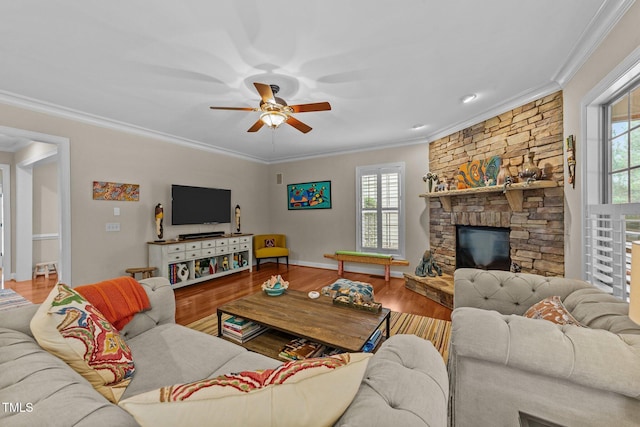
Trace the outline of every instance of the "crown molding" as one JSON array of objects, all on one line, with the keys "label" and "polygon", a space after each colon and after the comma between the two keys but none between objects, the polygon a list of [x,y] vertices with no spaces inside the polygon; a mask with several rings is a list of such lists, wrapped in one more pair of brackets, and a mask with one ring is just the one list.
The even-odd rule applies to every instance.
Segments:
[{"label": "crown molding", "polygon": [[570,53],[566,62],[558,70],[554,75],[552,79],[563,87],[572,79],[575,74],[584,64],[628,10],[634,4],[635,0],[616,0],[614,1],[604,1],[597,13],[581,34],[578,41]]},{"label": "crown molding", "polygon": [[269,163],[263,159],[250,156],[234,151],[212,146],[195,140],[188,139],[123,122],[87,113],[39,100],[0,90],[0,102],[12,106],[84,123],[92,125],[155,139],[217,154],[221,154],[254,162],[263,163]]},{"label": "crown molding", "polygon": [[561,87],[555,82],[551,82],[541,86],[524,92],[496,105],[490,109],[468,119],[437,130],[427,136],[428,141],[431,142],[459,131],[466,128],[477,124],[538,99],[561,90]]}]

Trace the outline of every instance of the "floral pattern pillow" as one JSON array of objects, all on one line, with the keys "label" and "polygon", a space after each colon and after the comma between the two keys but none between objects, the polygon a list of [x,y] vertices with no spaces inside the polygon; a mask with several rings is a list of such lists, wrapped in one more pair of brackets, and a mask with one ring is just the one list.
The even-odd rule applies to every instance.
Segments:
[{"label": "floral pattern pillow", "polygon": [[536,319],[544,319],[560,325],[570,324],[571,325],[582,326],[571,314],[562,303],[559,296],[551,296],[535,304],[526,311],[524,315],[526,317]]},{"label": "floral pattern pillow", "polygon": [[135,367],[130,349],[115,327],[92,305],[78,293],[64,284],[57,284],[31,320],[31,330],[39,345],[66,362],[77,372],[88,380],[94,388],[112,402],[117,403],[128,385],[134,373]]}]

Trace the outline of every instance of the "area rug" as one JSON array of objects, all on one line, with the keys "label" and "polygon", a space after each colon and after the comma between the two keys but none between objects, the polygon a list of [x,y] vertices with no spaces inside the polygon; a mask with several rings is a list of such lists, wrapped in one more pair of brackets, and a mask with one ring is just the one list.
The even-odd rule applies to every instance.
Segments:
[{"label": "area rug", "polygon": [[11,289],[0,289],[0,310],[7,310],[31,304],[32,303]]},{"label": "area rug", "polygon": [[[447,362],[449,342],[451,330],[451,322],[412,314],[395,312],[392,311],[390,317],[390,329],[391,335],[404,334],[413,334],[421,338],[431,341],[436,349],[440,352],[445,362]],[[187,327],[212,335],[217,335],[217,315],[213,314],[187,325]],[[384,325],[380,328],[384,331]]]}]

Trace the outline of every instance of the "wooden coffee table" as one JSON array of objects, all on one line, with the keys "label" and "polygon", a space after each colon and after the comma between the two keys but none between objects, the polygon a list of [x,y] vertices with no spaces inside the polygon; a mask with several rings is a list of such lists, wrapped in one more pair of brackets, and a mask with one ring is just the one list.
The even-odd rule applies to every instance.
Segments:
[{"label": "wooden coffee table", "polygon": [[[267,351],[254,350],[272,357],[279,352],[282,345],[292,336],[304,338],[349,352],[359,352],[377,329],[386,321],[386,337],[390,335],[390,309],[384,308],[375,313],[352,308],[333,305],[331,298],[322,296],[316,299],[309,298],[306,292],[287,290],[283,295],[272,297],[260,292],[230,302],[217,308],[218,324],[218,336],[222,336],[222,315],[227,314],[244,318],[266,326],[285,335],[283,339],[275,339],[268,332],[249,341],[244,344],[263,341],[263,346],[278,346]],[[252,349],[250,345],[245,346]]]}]

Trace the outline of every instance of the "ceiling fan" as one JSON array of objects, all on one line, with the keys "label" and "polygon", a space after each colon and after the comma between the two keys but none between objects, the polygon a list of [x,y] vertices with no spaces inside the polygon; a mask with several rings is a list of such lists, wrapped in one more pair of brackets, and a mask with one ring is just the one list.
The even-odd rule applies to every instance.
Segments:
[{"label": "ceiling fan", "polygon": [[260,118],[248,130],[248,132],[257,132],[264,124],[274,129],[285,122],[305,134],[313,129],[304,123],[296,119],[292,114],[297,113],[332,110],[329,102],[324,102],[294,105],[289,106],[283,99],[275,96],[278,92],[280,88],[276,85],[269,85],[255,82],[253,83],[261,97],[260,106],[255,108],[245,107],[217,107],[211,106],[210,109],[219,110],[254,111],[261,112]]}]

